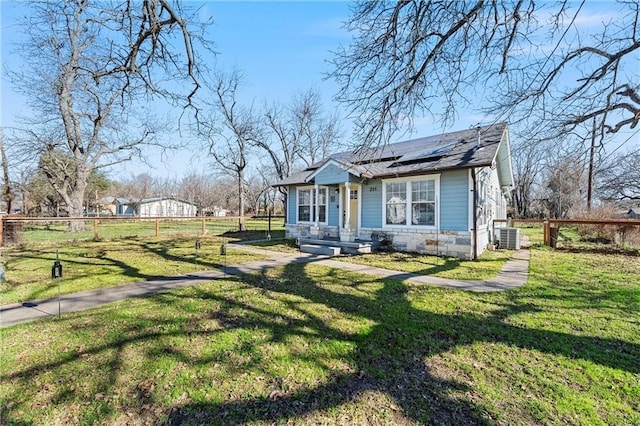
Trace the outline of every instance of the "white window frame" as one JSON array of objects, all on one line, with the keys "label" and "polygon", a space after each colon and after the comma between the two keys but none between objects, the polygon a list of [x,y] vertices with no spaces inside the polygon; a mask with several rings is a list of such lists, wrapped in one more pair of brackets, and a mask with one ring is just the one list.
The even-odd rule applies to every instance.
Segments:
[{"label": "white window frame", "polygon": [[478,224],[478,229],[485,229],[489,222],[490,213],[491,179],[491,169],[481,168],[477,174],[477,211],[476,219]]},{"label": "white window frame", "polygon": [[[315,197],[315,186],[303,186],[301,187],[296,187],[296,212],[295,210],[296,223],[303,224],[312,224],[316,223],[315,221],[314,206],[313,201]],[[310,209],[310,221],[304,221],[300,220],[299,214],[300,200],[300,191],[310,191],[310,198],[311,202]],[[325,217],[325,221],[318,221],[318,225],[319,224],[327,225],[328,221],[329,211],[329,186],[318,186],[318,192],[325,190],[325,206],[324,211]]]},{"label": "white window frame", "polygon": [[[406,177],[387,179],[382,179],[382,227],[389,229],[439,229],[440,211],[440,174],[425,175]],[[434,225],[417,225],[411,224],[411,215],[413,206],[412,197],[412,182],[421,181],[427,181],[430,180],[434,181],[434,188],[435,218]],[[386,210],[387,204],[387,183],[405,183],[406,192],[405,209],[405,224],[387,224]]]}]

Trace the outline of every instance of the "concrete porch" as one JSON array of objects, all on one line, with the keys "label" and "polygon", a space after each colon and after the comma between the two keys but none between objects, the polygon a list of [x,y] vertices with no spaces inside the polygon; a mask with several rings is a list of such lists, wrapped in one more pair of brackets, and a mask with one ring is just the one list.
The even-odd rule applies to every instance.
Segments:
[{"label": "concrete porch", "polygon": [[342,254],[363,254],[372,252],[372,243],[364,241],[340,241],[333,239],[298,238],[300,251],[307,253],[319,254],[332,256]]}]

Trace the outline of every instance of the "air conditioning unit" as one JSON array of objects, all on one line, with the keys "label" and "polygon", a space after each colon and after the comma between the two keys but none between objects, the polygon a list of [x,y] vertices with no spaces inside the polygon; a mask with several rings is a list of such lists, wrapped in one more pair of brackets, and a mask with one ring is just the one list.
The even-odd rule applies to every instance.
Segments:
[{"label": "air conditioning unit", "polygon": [[511,228],[507,227],[505,228],[499,228],[499,247],[504,249],[519,250],[520,248],[520,233],[518,228]]}]

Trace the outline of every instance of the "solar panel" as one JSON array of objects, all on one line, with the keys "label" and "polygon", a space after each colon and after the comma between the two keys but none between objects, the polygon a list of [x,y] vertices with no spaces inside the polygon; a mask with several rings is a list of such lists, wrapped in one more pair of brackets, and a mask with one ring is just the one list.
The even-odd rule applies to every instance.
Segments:
[{"label": "solar panel", "polygon": [[433,160],[441,158],[447,155],[453,148],[456,144],[455,140],[445,145],[440,145],[430,144],[422,147],[418,145],[410,152],[402,156],[398,161],[398,163],[412,163]]}]

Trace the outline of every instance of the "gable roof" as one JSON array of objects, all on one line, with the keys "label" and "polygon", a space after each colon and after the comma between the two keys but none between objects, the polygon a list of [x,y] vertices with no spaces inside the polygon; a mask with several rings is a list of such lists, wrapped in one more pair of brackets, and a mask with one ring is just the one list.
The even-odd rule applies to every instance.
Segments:
[{"label": "gable roof", "polygon": [[193,206],[197,206],[197,204],[192,202],[181,199],[180,198],[164,196],[155,196],[157,197],[152,197],[144,198],[138,201],[139,204],[147,204],[155,202],[167,200],[179,202],[186,204],[192,205]]},{"label": "gable roof", "polygon": [[508,135],[506,122],[477,128],[424,137],[374,148],[370,148],[334,154],[310,166],[306,169],[280,181],[275,186],[297,185],[311,182],[318,173],[329,164],[335,164],[357,177],[368,178],[376,178],[422,174],[439,171],[490,166],[501,163],[498,170],[503,186],[513,185]]},{"label": "gable roof", "polygon": [[315,176],[321,172],[330,165],[334,165],[352,174],[357,177],[370,178],[373,176],[369,173],[368,174],[367,168],[360,165],[358,165],[332,157],[328,157],[319,163],[320,165],[314,170],[305,178],[305,182],[308,182],[315,178]]},{"label": "gable roof", "polygon": [[106,197],[101,200],[102,203],[110,203],[126,205],[135,204],[146,204],[159,201],[166,200],[171,200],[183,203],[192,205],[197,207],[196,203],[174,197],[162,196],[151,197],[143,198],[138,200],[121,197]]}]

